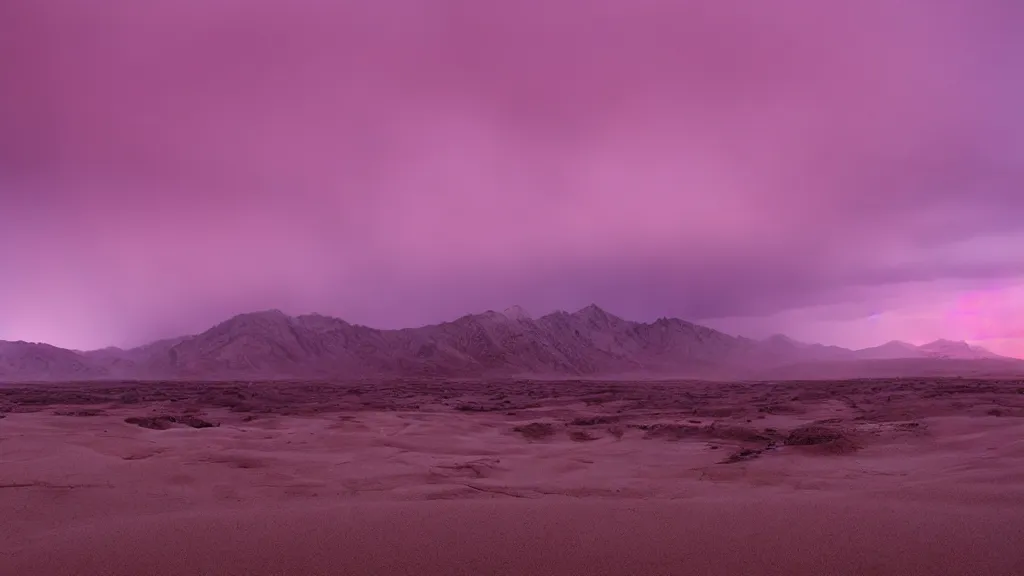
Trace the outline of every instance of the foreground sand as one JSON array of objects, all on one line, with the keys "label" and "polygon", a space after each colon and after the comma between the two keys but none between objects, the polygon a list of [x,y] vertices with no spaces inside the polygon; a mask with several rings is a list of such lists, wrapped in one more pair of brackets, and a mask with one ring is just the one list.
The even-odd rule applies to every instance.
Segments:
[{"label": "foreground sand", "polygon": [[1024,383],[953,379],[808,383],[406,382],[339,384],[273,383],[150,383],[41,385],[0,389],[0,574],[168,574],[696,574],[861,575],[1024,574]]}]

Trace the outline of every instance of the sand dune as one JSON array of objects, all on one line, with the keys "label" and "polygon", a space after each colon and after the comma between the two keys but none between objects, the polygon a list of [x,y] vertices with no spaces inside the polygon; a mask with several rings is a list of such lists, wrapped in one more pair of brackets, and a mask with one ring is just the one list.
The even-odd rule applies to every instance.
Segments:
[{"label": "sand dune", "polygon": [[1022,574],[1024,564],[1024,384],[1014,381],[940,380],[719,384],[695,382],[640,383],[491,381],[487,382],[401,381],[387,383],[167,384],[79,384],[0,389],[0,514],[0,574],[50,574],[282,574]]}]

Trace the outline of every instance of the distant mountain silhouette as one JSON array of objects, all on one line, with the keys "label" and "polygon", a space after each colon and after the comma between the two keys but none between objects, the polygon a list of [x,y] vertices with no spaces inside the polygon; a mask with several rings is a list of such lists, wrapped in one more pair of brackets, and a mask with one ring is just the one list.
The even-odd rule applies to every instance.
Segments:
[{"label": "distant mountain silhouette", "polygon": [[981,347],[972,346],[963,341],[940,340],[923,345],[917,348],[932,358],[959,359],[973,359],[1000,358],[1000,356],[989,351]]},{"label": "distant mountain silhouette", "polygon": [[534,319],[520,307],[463,316],[450,322],[416,328],[379,330],[320,315],[289,316],[276,310],[242,314],[229,319],[200,334],[160,341],[128,350],[111,348],[82,353],[43,344],[0,341],[0,379],[11,381],[103,379],[194,379],[353,378],[383,376],[424,376],[457,377],[519,376],[746,378],[805,377],[834,374],[852,377],[859,373],[930,374],[944,369],[1023,372],[1024,361],[1006,358],[963,342],[937,341],[920,347],[898,341],[862,350],[803,343],[779,334],[761,341],[728,335],[713,329],[674,318],[662,318],[650,323],[627,321],[592,304],[573,313],[560,311]]},{"label": "distant mountain silhouette", "polygon": [[871,360],[880,360],[904,358],[922,358],[927,357],[927,354],[914,345],[900,341],[891,341],[882,345],[874,347],[859,350],[854,353],[858,359]]}]

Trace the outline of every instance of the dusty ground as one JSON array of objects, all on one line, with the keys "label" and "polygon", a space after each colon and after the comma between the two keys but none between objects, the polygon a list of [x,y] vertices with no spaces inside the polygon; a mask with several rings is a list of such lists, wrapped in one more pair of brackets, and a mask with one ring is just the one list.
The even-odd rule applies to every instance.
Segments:
[{"label": "dusty ground", "polygon": [[239,574],[858,574],[1024,574],[1024,400],[1024,381],[902,379],[885,381],[760,383],[477,382],[405,381],[349,383],[109,383],[0,387],[0,574]]}]

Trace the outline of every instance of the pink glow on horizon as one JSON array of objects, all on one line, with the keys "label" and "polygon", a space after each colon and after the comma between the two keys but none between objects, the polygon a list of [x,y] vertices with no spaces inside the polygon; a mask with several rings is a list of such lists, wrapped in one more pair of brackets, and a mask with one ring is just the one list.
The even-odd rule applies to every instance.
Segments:
[{"label": "pink glow on horizon", "polygon": [[1024,86],[1015,68],[1024,56],[1021,4],[998,0],[814,1],[524,0],[499,4],[464,0],[255,0],[51,1],[13,0],[0,8],[0,37],[14,42],[13,58],[0,60],[0,313],[0,339],[40,340],[75,348],[123,345],[200,330],[235,313],[274,307],[293,313],[316,311],[379,327],[411,326],[519,303],[536,314],[595,303],[638,321],[669,315],[721,324],[736,333],[786,332],[800,339],[863,347],[891,340],[967,339],[1023,357],[1024,186]]},{"label": "pink glow on horizon", "polygon": [[[781,330],[798,340],[813,341],[853,348],[865,348],[896,339],[920,346],[938,339],[963,340],[1002,355],[1024,358],[1024,277],[1008,283],[992,286],[937,282],[911,283],[871,290],[861,298],[840,304],[786,311],[760,319],[730,318],[710,321],[712,326],[757,338],[763,338]],[[874,312],[880,306],[885,308]]]}]

